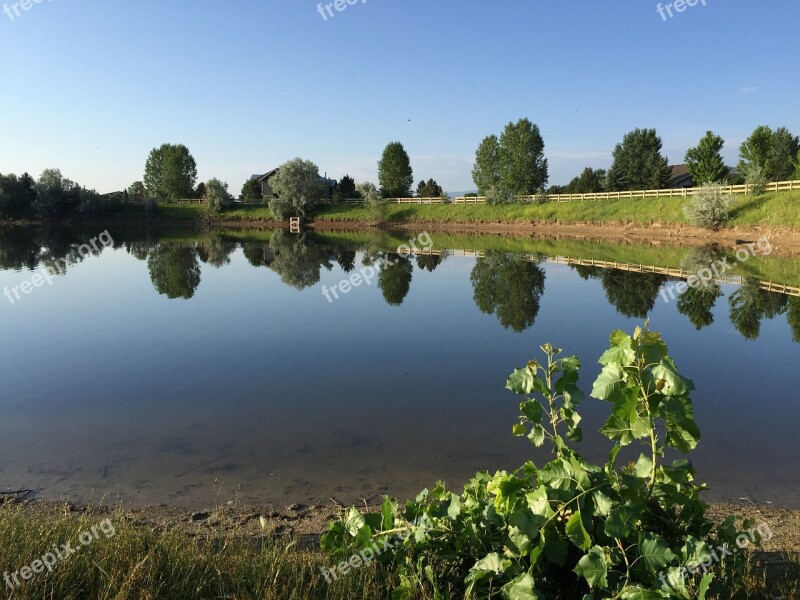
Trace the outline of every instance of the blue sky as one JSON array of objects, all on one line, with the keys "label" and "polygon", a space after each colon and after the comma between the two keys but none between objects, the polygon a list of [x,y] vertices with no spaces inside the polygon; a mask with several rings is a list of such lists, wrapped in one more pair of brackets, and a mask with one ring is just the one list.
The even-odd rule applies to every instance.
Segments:
[{"label": "blue sky", "polygon": [[663,21],[653,1],[519,0],[366,0],[323,20],[313,0],[179,0],[43,0],[15,16],[12,2],[1,1],[15,18],[0,13],[1,81],[0,172],[39,172],[57,166],[68,177],[102,192],[119,190],[141,177],[148,150],[164,142],[186,143],[197,160],[200,179],[227,179],[236,194],[249,174],[263,172],[297,155],[312,160],[331,177],[350,173],[358,180],[377,180],[377,160],[388,141],[401,140],[411,155],[416,179],[434,177],[449,191],[472,190],[471,168],[476,147],[484,136],[500,131],[508,121],[527,116],[541,127],[550,164],[550,183],[565,183],[585,166],[608,167],[614,145],[634,127],[656,127],[673,164],[710,128],[726,139],[725,157],[734,164],[741,141],[758,125],[784,126],[800,134],[800,81],[798,77],[800,2],[791,0],[709,0]]}]

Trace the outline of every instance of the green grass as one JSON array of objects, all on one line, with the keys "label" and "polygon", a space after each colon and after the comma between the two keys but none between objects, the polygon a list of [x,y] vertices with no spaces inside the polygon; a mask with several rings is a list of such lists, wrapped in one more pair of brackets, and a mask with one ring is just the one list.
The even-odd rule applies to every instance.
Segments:
[{"label": "green grass", "polygon": [[[328,584],[320,569],[331,565],[328,558],[313,545],[294,543],[285,539],[258,537],[235,531],[223,533],[198,526],[195,533],[144,524],[120,509],[109,512],[95,507],[74,513],[66,505],[63,511],[37,511],[20,504],[8,504],[0,507],[0,571],[12,574],[39,559],[56,544],[60,546],[69,541],[79,550],[68,558],[55,562],[50,573],[46,570],[15,587],[12,595],[3,581],[0,597],[27,600],[49,599],[70,600],[182,600],[211,599],[250,600],[353,599],[376,600],[389,598],[390,585],[384,578],[384,571],[374,565],[353,570],[348,576]],[[748,598],[759,599],[782,597],[787,600],[800,598],[800,561],[797,554],[789,554],[779,568],[770,568],[752,556],[747,577]],[[84,547],[77,541],[81,533],[89,531],[108,517],[114,528],[113,536],[100,535]]]},{"label": "green grass", "polygon": [[[654,223],[688,225],[682,206],[691,199],[675,198],[641,198],[600,201],[585,201],[566,203],[491,205],[387,205],[385,217],[388,223],[406,222],[467,223],[473,224],[490,223],[580,223],[618,225],[623,224],[646,226]],[[727,226],[779,226],[800,229],[800,191],[769,193],[759,197],[737,196],[732,218]],[[315,220],[371,224],[374,220],[374,214],[362,207],[350,205],[335,205],[321,207],[308,216]],[[275,223],[267,205],[242,205],[212,217],[211,221],[251,223],[266,222]],[[202,205],[162,205],[155,221],[183,222],[204,221],[208,216]],[[128,206],[106,218],[115,221],[143,221],[145,216],[141,208]]]},{"label": "green grass", "polygon": [[[21,580],[11,596],[16,599],[105,600],[163,599],[168,600],[222,599],[255,600],[381,598],[385,596],[375,568],[362,568],[328,585],[321,571],[322,566],[329,567],[328,559],[317,550],[290,546],[289,540],[250,537],[233,533],[215,535],[200,531],[192,538],[182,531],[157,529],[130,520],[122,509],[106,515],[92,509],[76,514],[66,510],[58,516],[33,513],[20,505],[8,505],[0,508],[0,543],[3,549],[0,559],[2,572],[13,573],[39,559],[56,544],[60,546],[69,541],[80,550],[69,557],[56,562],[51,572],[45,571],[26,581]],[[91,544],[83,546],[77,541],[80,534],[96,526],[108,516],[114,527],[114,536],[106,536],[101,532]],[[0,581],[3,591],[0,596],[9,597],[7,584]]]},{"label": "green grass", "polygon": [[[675,198],[652,198],[648,199],[628,199],[586,202],[495,205],[389,205],[386,209],[387,222],[488,223],[553,223],[630,224],[644,226],[656,223],[667,224],[689,224],[683,212],[683,206],[691,199]],[[746,226],[755,225],[800,228],[800,191],[770,193],[759,197],[737,196],[729,226]],[[370,212],[362,207],[337,205],[320,208],[311,215],[317,221],[371,222]]]}]

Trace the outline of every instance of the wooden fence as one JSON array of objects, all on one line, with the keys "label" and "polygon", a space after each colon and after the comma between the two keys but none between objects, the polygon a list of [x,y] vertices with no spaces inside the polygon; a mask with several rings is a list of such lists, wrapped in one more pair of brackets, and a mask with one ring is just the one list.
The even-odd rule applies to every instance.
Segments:
[{"label": "wooden fence", "polygon": [[[686,280],[693,274],[682,269],[632,263],[626,263],[589,259],[556,256],[544,257],[544,260],[551,263],[622,270],[631,272],[659,274],[678,279]],[[417,249],[415,253],[425,255],[435,255],[456,256],[472,258],[485,258],[485,252],[478,250],[454,249],[431,250]],[[793,296],[800,297],[800,287],[787,285],[769,281],[759,280],[758,285],[763,290]],[[716,282],[741,285],[745,283],[746,277],[735,275],[734,276],[714,277]],[[539,263],[543,260],[542,255],[526,253],[521,256],[524,261]]]},{"label": "wooden fence", "polygon": [[[697,188],[669,188],[671,189],[608,192],[577,194],[551,194],[547,196],[549,202],[597,201],[619,199],[646,198],[679,197],[688,197],[694,194]],[[766,184],[766,192],[772,192],[800,190],[800,180],[775,182]],[[392,198],[387,201],[393,204],[443,204],[447,202],[441,198]],[[721,186],[722,193],[730,195],[747,194],[752,191],[752,185],[736,185],[734,186]],[[485,197],[456,197],[449,200],[453,204],[484,204],[486,201]],[[535,201],[535,196],[519,196],[514,199],[522,203],[530,203]],[[345,204],[357,205],[365,202],[361,199],[345,200]]]}]

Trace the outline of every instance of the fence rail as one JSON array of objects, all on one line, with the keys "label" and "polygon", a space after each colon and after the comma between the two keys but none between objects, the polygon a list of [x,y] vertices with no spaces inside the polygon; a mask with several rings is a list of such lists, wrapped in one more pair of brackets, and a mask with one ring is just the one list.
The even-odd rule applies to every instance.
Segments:
[{"label": "fence rail", "polygon": [[[687,197],[693,195],[698,188],[669,188],[671,189],[608,192],[577,194],[548,194],[548,201],[553,202],[594,201],[619,199],[672,197]],[[766,192],[800,190],[800,180],[772,182],[766,185]],[[731,195],[740,194],[747,194],[751,192],[753,187],[750,183],[745,185],[721,186],[722,193]],[[485,197],[458,197],[453,199],[453,204],[480,204],[485,203]],[[531,202],[535,200],[535,196],[521,196],[516,198],[523,202]]]},{"label": "fence rail", "polygon": [[[632,272],[658,274],[679,279],[686,280],[693,274],[683,269],[641,264],[568,257],[557,255],[544,257],[545,261],[558,264],[614,269]],[[414,252],[424,255],[453,256],[481,259],[485,257],[485,252],[480,250],[456,249],[419,249]],[[791,296],[800,297],[800,287],[786,285],[770,281],[758,280],[759,287],[763,290]],[[716,282],[741,285],[745,283],[746,277],[735,275],[734,276],[714,277]],[[523,260],[539,263],[543,260],[543,255],[526,253],[522,255]]]}]

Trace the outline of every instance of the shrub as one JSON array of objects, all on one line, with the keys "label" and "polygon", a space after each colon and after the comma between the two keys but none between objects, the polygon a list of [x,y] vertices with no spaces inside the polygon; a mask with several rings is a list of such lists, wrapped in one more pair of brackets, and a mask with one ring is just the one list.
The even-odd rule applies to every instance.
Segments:
[{"label": "shrub", "polygon": [[543,204],[549,202],[549,196],[547,192],[544,188],[540,188],[538,192],[534,195],[534,202],[538,204]]},{"label": "shrub", "polygon": [[[386,497],[379,513],[363,514],[354,507],[329,527],[321,545],[337,563],[360,552],[380,563],[394,582],[393,598],[582,598],[603,599],[732,597],[741,586],[746,559],[734,544],[740,534],[758,544],[754,528],[747,535],[738,530],[732,517],[717,527],[707,518],[692,464],[684,458],[665,464],[664,453],[689,453],[700,440],[689,395],[694,385],[679,373],[659,333],[637,328],[632,337],[619,330],[610,335],[611,346],[599,359],[604,368],[594,384],[591,395],[611,404],[611,415],[600,432],[614,444],[605,465],[591,465],[567,443],[581,441],[579,406],[584,397],[578,385],[580,362],[576,357],[559,358],[561,351],[548,344],[542,346],[546,362],[531,361],[510,375],[506,388],[522,396],[520,421],[512,427],[514,436],[525,437],[537,448],[549,443],[556,458],[540,467],[530,461],[514,472],[478,473],[457,495],[440,483],[403,505]],[[636,461],[623,466],[616,464],[619,451],[637,441],[644,451]],[[373,547],[393,548],[391,552],[375,553]],[[727,545],[728,555],[715,553]]]},{"label": "shrub", "polygon": [[208,210],[212,212],[219,213],[230,207],[233,202],[233,198],[228,189],[228,183],[219,180],[215,178],[208,181],[205,186],[205,198]]},{"label": "shrub", "polygon": [[723,193],[720,185],[710,185],[699,188],[690,201],[684,208],[684,213],[694,226],[716,230],[729,219],[729,211],[734,201],[731,195]]},{"label": "shrub", "polygon": [[327,196],[328,191],[327,186],[320,176],[318,167],[312,162],[300,158],[296,158],[282,165],[277,172],[270,180],[270,185],[277,198],[272,199],[269,204],[274,217],[281,219],[294,216],[303,216],[316,205],[319,200]]},{"label": "shrub", "polygon": [[122,204],[123,197],[118,193],[114,193],[102,196],[94,190],[89,190],[81,188],[79,192],[79,200],[78,211],[83,214],[92,215],[96,215],[113,211],[118,209]]},{"label": "shrub", "polygon": [[767,180],[763,168],[757,165],[751,165],[747,170],[745,179],[745,183],[750,186],[748,192],[757,196],[764,194],[766,190]]},{"label": "shrub", "polygon": [[504,190],[497,186],[493,186],[487,190],[485,198],[486,204],[493,205],[512,203],[514,199],[511,193]]}]

